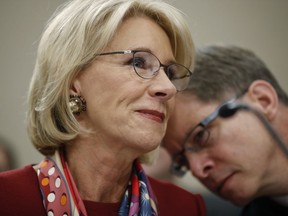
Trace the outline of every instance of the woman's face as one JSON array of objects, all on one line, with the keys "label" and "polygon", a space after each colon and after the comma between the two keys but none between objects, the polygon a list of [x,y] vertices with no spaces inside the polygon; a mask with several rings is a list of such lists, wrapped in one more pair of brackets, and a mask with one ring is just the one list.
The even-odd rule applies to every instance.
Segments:
[{"label": "woman's face", "polygon": [[[80,124],[94,131],[93,138],[96,143],[104,143],[107,148],[125,153],[130,152],[137,156],[152,150],[159,145],[166,129],[167,121],[174,104],[174,97],[176,93],[176,89],[164,72],[163,68],[160,68],[158,75],[151,79],[144,79],[138,76],[135,72],[131,61],[133,54],[119,54],[115,55],[106,55],[98,56],[92,65],[84,71],[74,80],[72,90],[73,94],[81,95],[87,102],[87,111],[81,113],[79,117]],[[142,50],[149,51],[155,55],[164,65],[175,61],[169,39],[163,29],[153,21],[144,16],[130,18],[124,21],[116,33],[114,38],[104,52],[110,52],[128,50]]]}]

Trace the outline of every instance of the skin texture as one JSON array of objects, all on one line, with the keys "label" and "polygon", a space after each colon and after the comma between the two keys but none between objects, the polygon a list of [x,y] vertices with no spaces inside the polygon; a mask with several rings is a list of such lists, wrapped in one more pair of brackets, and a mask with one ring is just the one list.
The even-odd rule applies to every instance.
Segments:
[{"label": "skin texture", "polygon": [[[208,142],[199,152],[186,152],[186,157],[189,162],[191,172],[196,177],[209,189],[216,194],[231,201],[235,204],[241,206],[246,204],[256,197],[265,196],[280,196],[288,193],[287,189],[285,186],[288,178],[287,173],[283,172],[283,164],[287,164],[287,160],[281,151],[259,121],[253,114],[244,111],[240,111],[232,117],[226,119],[218,118],[209,125],[210,137]],[[218,107],[223,102],[216,102],[204,103],[194,96],[187,93],[177,94],[175,110],[169,121],[167,133],[164,139],[163,146],[167,148],[172,156],[183,148],[181,144],[187,130],[195,126]],[[286,138],[283,128],[287,128],[287,118],[282,114],[287,113],[287,108],[280,104],[275,91],[270,84],[264,81],[255,81],[251,85],[248,91],[240,101],[248,104],[263,113],[275,129]]]},{"label": "skin texture", "polygon": [[[80,193],[83,199],[106,202],[116,202],[120,200],[130,177],[132,162],[138,157],[156,148],[160,143],[166,130],[168,118],[174,105],[174,97],[176,93],[176,89],[161,68],[157,76],[152,79],[143,79],[138,76],[129,62],[133,55],[108,55],[97,57],[93,64],[79,75],[74,81],[70,90],[71,94],[81,95],[87,102],[87,110],[77,117],[82,126],[91,130],[90,134],[82,134],[67,147],[68,163]],[[144,16],[129,18],[120,26],[113,41],[103,52],[130,50],[148,50],[157,56],[163,64],[175,61],[169,40],[163,29],[150,19]],[[89,160],[79,160],[79,158],[89,158]]]}]

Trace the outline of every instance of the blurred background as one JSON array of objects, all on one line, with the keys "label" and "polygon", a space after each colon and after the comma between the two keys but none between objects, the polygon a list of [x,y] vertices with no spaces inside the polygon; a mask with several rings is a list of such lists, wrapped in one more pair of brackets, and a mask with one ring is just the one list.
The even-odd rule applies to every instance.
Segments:
[{"label": "blurred background", "polygon": [[[38,162],[42,157],[32,146],[27,136],[25,126],[26,96],[35,61],[37,46],[43,29],[47,21],[56,9],[65,0],[0,0],[0,64],[1,68],[0,89],[0,136],[13,152],[14,168]],[[196,46],[200,46],[215,43],[225,43],[237,45],[253,50],[267,65],[275,75],[284,89],[288,92],[288,77],[286,72],[288,59],[288,27],[287,23],[288,17],[288,0],[185,0],[170,0],[170,2],[184,12],[189,22]],[[236,215],[239,209],[211,194],[196,181],[189,173],[182,179],[169,176],[164,177],[189,190],[202,193],[207,201],[208,209],[208,215]]]}]

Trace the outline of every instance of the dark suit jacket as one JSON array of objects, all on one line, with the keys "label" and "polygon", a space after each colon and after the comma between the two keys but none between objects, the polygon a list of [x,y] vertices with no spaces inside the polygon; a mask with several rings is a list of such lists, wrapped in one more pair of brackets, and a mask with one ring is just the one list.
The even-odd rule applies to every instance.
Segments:
[{"label": "dark suit jacket", "polygon": [[244,207],[241,213],[241,216],[288,216],[288,207],[280,204],[267,197],[262,197],[264,198],[259,198],[251,202],[251,203]]}]

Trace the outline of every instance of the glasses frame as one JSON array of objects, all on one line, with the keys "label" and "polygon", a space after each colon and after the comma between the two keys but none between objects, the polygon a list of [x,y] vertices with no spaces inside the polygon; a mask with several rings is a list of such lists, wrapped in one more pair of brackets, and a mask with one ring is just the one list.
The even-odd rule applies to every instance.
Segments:
[{"label": "glasses frame", "polygon": [[183,177],[190,168],[189,165],[188,161],[185,155],[185,149],[183,148],[180,152],[176,153],[172,158],[172,162],[171,162],[169,170],[170,170],[170,173],[174,175],[179,177]]},{"label": "glasses frame", "polygon": [[[189,81],[190,78],[193,73],[186,67],[184,65],[176,63],[173,63],[166,65],[162,63],[161,62],[158,58],[157,56],[156,56],[152,53],[148,51],[142,50],[125,50],[123,51],[119,51],[100,53],[95,55],[95,57],[98,56],[111,55],[124,54],[133,54],[133,64],[134,72],[140,77],[144,79],[151,79],[155,77],[159,72],[161,67],[163,67],[164,71],[168,78],[172,83],[175,87],[177,91],[182,91],[188,87]],[[154,72],[153,72],[151,77],[148,77],[142,76],[138,73],[136,68],[135,67],[135,54],[139,52],[143,52],[148,53],[155,57],[158,60],[159,64],[159,68]],[[169,74],[169,67],[173,66],[174,65],[182,67],[187,70],[188,73],[185,75],[181,77],[173,78],[175,79],[170,79]],[[188,80],[186,85],[181,88],[178,87],[173,81],[173,80],[177,80],[186,78],[187,76],[188,78]]]},{"label": "glasses frame", "polygon": [[187,159],[185,155],[185,152],[196,152],[198,151],[194,149],[196,148],[187,147],[187,143],[190,138],[191,134],[199,127],[202,127],[204,131],[205,130],[207,130],[207,134],[208,132],[207,139],[204,141],[207,143],[209,139],[210,133],[207,129],[207,126],[215,120],[219,115],[219,111],[222,107],[228,103],[232,103],[237,99],[233,98],[226,102],[222,103],[219,107],[200,122],[195,126],[189,130],[188,131],[185,137],[182,142],[181,146],[183,146],[183,149],[172,157],[172,162],[170,166],[170,172],[175,175],[180,177],[184,176],[189,169],[189,164]]},{"label": "glasses frame", "polygon": [[191,129],[188,132],[184,140],[183,141],[182,146],[184,146],[184,151],[193,152],[197,152],[197,150],[191,147],[187,146],[188,140],[189,140],[192,133],[199,127],[201,127],[208,132],[208,135],[205,141],[205,143],[207,143],[209,139],[210,135],[210,131],[207,129],[208,125],[212,123],[219,115],[219,111],[222,110],[220,109],[230,103],[234,103],[237,99],[235,98],[233,98],[223,103],[219,106],[210,114],[195,126]]},{"label": "glasses frame", "polygon": [[184,176],[189,169],[189,164],[187,159],[185,155],[186,152],[197,152],[194,148],[188,147],[187,148],[187,143],[190,138],[191,134],[197,129],[195,128],[201,127],[207,130],[208,134],[207,138],[205,142],[207,143],[209,139],[210,135],[210,133],[208,129],[207,128],[209,124],[210,124],[219,116],[221,108],[225,106],[230,103],[233,103],[244,95],[247,91],[247,89],[245,89],[239,94],[232,98],[222,103],[211,113],[201,121],[195,126],[190,129],[186,134],[185,138],[183,140],[181,145],[183,149],[172,157],[172,162],[170,166],[170,172],[175,175],[180,177]]}]

